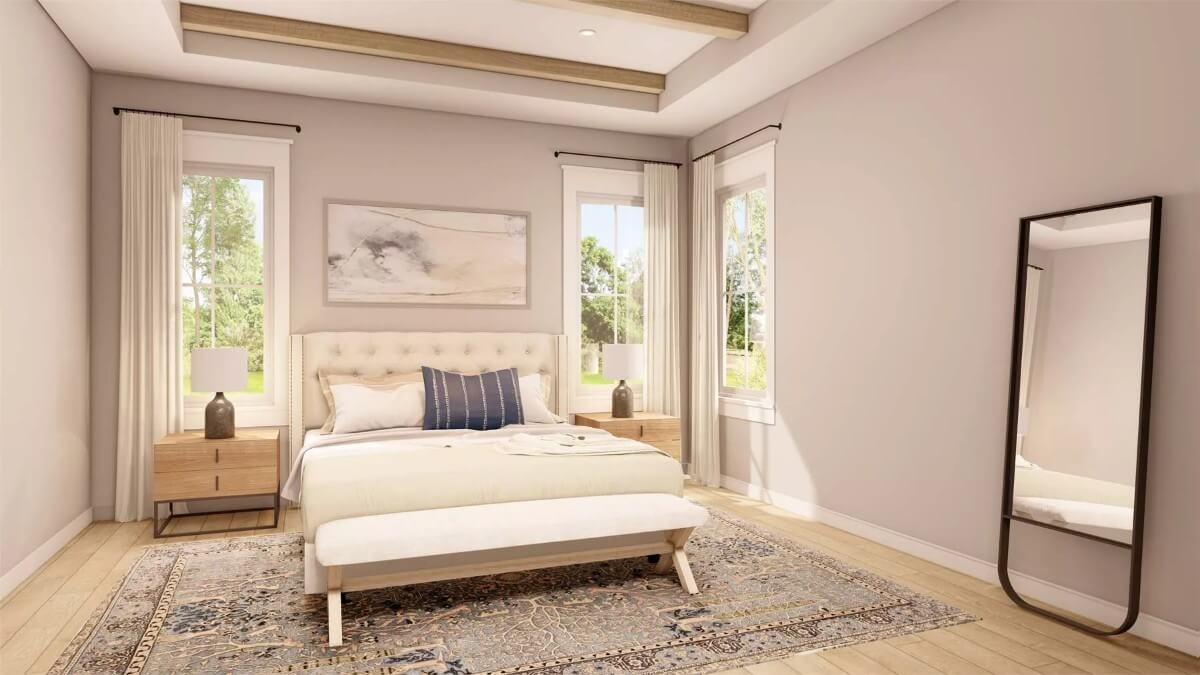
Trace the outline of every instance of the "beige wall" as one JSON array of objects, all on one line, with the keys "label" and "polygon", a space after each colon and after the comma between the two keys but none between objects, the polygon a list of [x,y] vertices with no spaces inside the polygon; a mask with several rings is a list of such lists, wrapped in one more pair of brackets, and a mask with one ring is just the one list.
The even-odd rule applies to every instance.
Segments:
[{"label": "beige wall", "polygon": [[0,574],[6,573],[90,506],[88,451],[88,130],[89,68],[35,1],[0,1],[0,155],[4,156],[0,178],[0,289],[3,311],[0,321],[0,508]]},{"label": "beige wall", "polygon": [[[777,151],[778,418],[774,427],[726,419],[723,425],[724,473],[744,481],[756,477],[773,490],[984,560],[996,560],[1018,224],[1021,216],[1151,194],[1165,196],[1145,552],[1143,610],[1164,619],[1200,629],[1199,491],[1200,318],[1195,299],[1200,280],[1200,59],[1200,3],[995,3],[959,2],[693,139],[693,149],[701,152],[769,122],[784,122]],[[1016,566],[1073,588],[1123,603],[1126,553],[1111,547],[1025,528],[1015,534]]]},{"label": "beige wall", "polygon": [[[300,135],[286,129],[185,119],[185,128],[293,138],[291,197],[291,332],[330,330],[562,331],[561,164],[551,153],[556,148],[681,161],[684,156],[685,140],[599,131],[120,76],[96,74],[92,106],[92,300],[95,319],[92,332],[93,457],[92,489],[98,517],[112,514],[116,425],[115,408],[119,303],[120,208],[119,189],[119,123],[111,108],[115,105],[297,123],[304,128]],[[528,309],[458,309],[328,306],[323,303],[323,200],[328,198],[531,211],[531,291]],[[593,166],[637,167],[627,162],[590,162]]]},{"label": "beige wall", "polygon": [[1046,251],[1040,289],[1028,403],[1030,424],[1023,444],[1023,456],[1044,468],[1129,485],[1134,485],[1140,404],[1148,242],[1140,241]]}]

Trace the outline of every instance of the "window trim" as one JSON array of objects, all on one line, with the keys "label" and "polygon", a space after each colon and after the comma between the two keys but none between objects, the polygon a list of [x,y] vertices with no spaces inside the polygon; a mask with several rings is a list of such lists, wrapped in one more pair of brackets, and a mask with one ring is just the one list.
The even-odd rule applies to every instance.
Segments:
[{"label": "window trim", "polygon": [[[644,199],[643,172],[568,165],[563,165],[563,332],[567,337],[568,398],[571,412],[603,412],[611,409],[611,389],[607,387],[582,385],[579,376],[582,361],[580,316],[582,303],[580,289],[580,209],[583,199],[607,200],[615,204],[642,204]],[[644,397],[642,387],[634,390],[634,410],[642,410]]]},{"label": "window trim", "polygon": [[775,424],[775,332],[776,316],[774,304],[775,294],[775,142],[771,141],[718,163],[715,168],[714,212],[720,220],[719,265],[721,271],[720,304],[724,308],[725,296],[724,272],[725,260],[723,201],[730,195],[743,190],[764,188],[767,207],[766,230],[766,248],[767,270],[764,298],[766,320],[765,341],[767,386],[765,393],[748,395],[743,391],[723,386],[726,336],[725,316],[721,319],[721,369],[718,391],[719,415],[767,424]]},{"label": "window trim", "polygon": [[[235,400],[238,427],[285,426],[288,422],[287,351],[290,328],[290,150],[292,140],[186,130],[183,135],[185,173],[194,167],[237,173],[269,175],[269,190],[264,190],[264,372],[264,393],[249,399]],[[194,395],[184,402],[184,429],[203,429],[205,401]],[[182,296],[175,311],[182,321]]]}]

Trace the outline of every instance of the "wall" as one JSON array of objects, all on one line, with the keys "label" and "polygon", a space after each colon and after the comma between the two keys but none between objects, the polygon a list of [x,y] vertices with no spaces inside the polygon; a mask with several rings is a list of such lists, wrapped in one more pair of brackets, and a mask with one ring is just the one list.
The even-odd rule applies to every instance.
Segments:
[{"label": "wall", "polygon": [[1029,397],[1029,427],[1023,445],[1024,457],[1044,468],[1133,486],[1136,466],[1148,254],[1148,243],[1144,241],[1061,249],[1049,251],[1041,286]]},{"label": "wall", "polygon": [[0,463],[0,576],[38,552],[9,579],[34,571],[27,568],[55,548],[50,542],[69,525],[85,525],[90,501],[88,455],[88,130],[89,68],[35,1],[0,2],[0,154],[3,158],[0,188],[0,291],[4,315],[0,319]]},{"label": "wall", "polygon": [[[986,561],[996,561],[1019,217],[1154,193],[1165,196],[1154,382],[1142,609],[1162,619],[1200,629],[1200,548],[1195,515],[1200,512],[1200,431],[1194,414],[1200,402],[1200,317],[1195,304],[1200,281],[1200,87],[1200,5],[1192,3],[956,3],[692,139],[693,151],[707,150],[769,122],[784,122],[777,149],[777,287],[782,293],[776,322],[778,418],[775,426],[724,420],[724,474]],[[1111,547],[1023,527],[1013,535],[1017,568],[1123,604],[1127,554]]]},{"label": "wall", "polygon": [[[93,459],[92,486],[98,517],[111,515],[114,484],[116,418],[115,405],[118,337],[120,233],[119,126],[113,105],[295,123],[303,126],[300,134],[281,128],[184,119],[185,128],[292,138],[291,227],[291,332],[330,330],[509,331],[562,332],[561,163],[552,153],[555,148],[682,161],[685,140],[608,132],[112,75],[95,75],[92,108],[92,300],[95,319],[92,332]],[[531,291],[528,309],[460,309],[330,306],[323,303],[323,200],[327,198],[531,211]],[[636,167],[628,162],[588,162],[595,166]]]}]

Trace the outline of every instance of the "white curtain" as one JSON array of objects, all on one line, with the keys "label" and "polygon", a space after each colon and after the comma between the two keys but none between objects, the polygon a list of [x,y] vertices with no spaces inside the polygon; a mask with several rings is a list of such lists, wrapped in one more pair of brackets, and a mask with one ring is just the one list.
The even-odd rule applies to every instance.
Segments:
[{"label": "white curtain", "polygon": [[163,434],[182,430],[181,344],[179,308],[180,295],[178,238],[182,205],[182,126],[180,118],[123,112],[121,116],[122,253],[116,492],[115,519],[123,522],[148,518],[152,513],[151,492],[152,446]]},{"label": "white curtain", "polygon": [[678,251],[679,242],[678,205],[678,167],[662,164],[646,164],[644,171],[645,216],[647,244],[646,320],[647,373],[645,410],[677,416],[680,406],[680,295]]},{"label": "white curtain", "polygon": [[717,220],[714,176],[715,158],[710,154],[693,163],[691,329],[690,414],[690,445],[693,476],[706,485],[715,486],[720,484],[720,449],[718,407],[722,298],[722,274],[719,262],[719,224]]}]

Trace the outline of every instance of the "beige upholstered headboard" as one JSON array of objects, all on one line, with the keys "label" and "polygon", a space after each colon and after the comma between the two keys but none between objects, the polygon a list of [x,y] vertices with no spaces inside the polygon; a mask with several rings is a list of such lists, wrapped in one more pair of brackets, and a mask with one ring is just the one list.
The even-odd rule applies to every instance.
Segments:
[{"label": "beige upholstered headboard", "polygon": [[334,372],[374,375],[414,372],[425,366],[466,373],[475,373],[505,368],[516,367],[521,375],[537,373],[547,376],[552,385],[549,394],[551,410],[560,415],[567,415],[566,354],[566,336],[539,333],[358,332],[322,332],[291,336],[289,388],[289,446],[293,462],[302,445],[305,431],[322,425],[328,413],[317,375],[319,368]]}]

